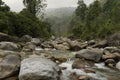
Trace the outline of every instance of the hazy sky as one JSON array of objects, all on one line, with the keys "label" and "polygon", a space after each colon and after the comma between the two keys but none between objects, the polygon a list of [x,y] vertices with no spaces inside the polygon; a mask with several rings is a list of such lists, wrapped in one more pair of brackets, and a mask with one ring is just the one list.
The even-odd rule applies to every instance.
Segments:
[{"label": "hazy sky", "polygon": [[[77,1],[79,0],[47,0],[47,4],[48,4],[47,8],[53,8],[66,7],[75,7],[77,5]],[[9,5],[12,11],[17,11],[17,12],[23,9],[24,7],[22,1],[24,0],[3,0],[5,3]],[[93,0],[84,0],[86,4],[90,4]]]}]

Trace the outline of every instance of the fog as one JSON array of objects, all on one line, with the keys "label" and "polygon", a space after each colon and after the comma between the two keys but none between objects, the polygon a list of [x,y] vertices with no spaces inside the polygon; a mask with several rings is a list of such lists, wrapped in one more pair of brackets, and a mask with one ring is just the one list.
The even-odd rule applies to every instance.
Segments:
[{"label": "fog", "polygon": [[[77,1],[79,0],[47,0],[46,4],[47,2],[47,5],[48,3],[47,8],[53,8],[66,7],[76,7],[77,5]],[[14,11],[18,12],[22,10],[24,7],[22,1],[24,0],[3,0],[6,4],[10,6],[11,10]],[[88,5],[94,0],[84,0],[87,5]]]}]

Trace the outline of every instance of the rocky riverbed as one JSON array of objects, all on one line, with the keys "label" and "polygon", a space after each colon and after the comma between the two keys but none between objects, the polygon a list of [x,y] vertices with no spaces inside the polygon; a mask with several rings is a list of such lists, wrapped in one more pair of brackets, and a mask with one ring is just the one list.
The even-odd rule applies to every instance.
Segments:
[{"label": "rocky riverbed", "polygon": [[118,34],[113,36],[108,39],[102,40],[93,40],[87,41],[79,40],[75,40],[67,38],[59,38],[47,40],[45,40],[37,38],[32,38],[31,36],[27,35],[24,36],[20,38],[7,35],[8,34],[0,33],[0,80],[120,80],[120,50],[118,41],[120,41],[119,37],[115,38]]}]

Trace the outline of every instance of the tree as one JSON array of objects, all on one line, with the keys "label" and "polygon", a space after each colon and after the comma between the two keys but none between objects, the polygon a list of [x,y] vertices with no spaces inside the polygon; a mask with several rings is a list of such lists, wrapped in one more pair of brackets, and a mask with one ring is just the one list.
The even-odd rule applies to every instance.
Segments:
[{"label": "tree", "polygon": [[9,7],[2,2],[2,0],[0,0],[0,32],[2,32],[12,35],[21,37],[22,36],[27,34],[32,36],[35,37],[39,37],[46,38],[47,36],[47,39],[50,35],[50,32],[48,23],[43,22],[45,21],[40,20],[32,13],[27,9],[26,8],[24,9],[19,13],[11,12]]},{"label": "tree", "polygon": [[1,8],[4,3],[2,0],[0,0],[0,6]]},{"label": "tree", "polygon": [[[119,14],[120,14],[119,5],[119,1],[117,0],[107,0],[105,1],[101,0],[103,1],[102,4],[99,0],[95,0],[92,4],[89,5],[85,12],[85,7],[78,6],[78,8],[77,8],[75,13],[77,16],[81,16],[79,20],[78,17],[74,17],[74,19],[72,19],[72,26],[73,26],[72,30],[73,36],[76,36],[77,38],[81,38],[86,40],[98,38],[104,38],[109,35],[115,32],[119,31],[120,27],[119,29],[120,24],[119,23],[120,19]],[[83,5],[83,0],[80,0],[79,3],[81,5]],[[85,14],[83,17],[83,15],[82,12],[86,13]],[[80,13],[81,11],[81,15]],[[83,18],[84,17],[84,21]]]},{"label": "tree", "polygon": [[10,8],[1,0],[0,1],[0,11],[4,11],[5,12],[10,11]]},{"label": "tree", "polygon": [[75,12],[77,17],[78,15],[80,19],[82,21],[84,21],[86,13],[87,8],[86,5],[83,0],[78,0],[78,6]]},{"label": "tree", "polygon": [[89,8],[87,12],[86,19],[89,23],[90,22],[96,19],[96,16],[97,18],[100,14],[102,9],[99,1],[97,0],[95,0],[89,7]]},{"label": "tree", "polygon": [[47,6],[45,5],[47,4],[45,4],[42,2],[46,0],[23,0],[23,2],[26,7],[28,11],[34,15],[36,15],[40,13],[41,13],[42,9]]}]

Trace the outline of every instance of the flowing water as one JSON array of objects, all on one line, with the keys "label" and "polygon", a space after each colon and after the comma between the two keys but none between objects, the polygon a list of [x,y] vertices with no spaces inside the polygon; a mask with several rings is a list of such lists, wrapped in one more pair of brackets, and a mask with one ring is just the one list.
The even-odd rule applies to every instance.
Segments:
[{"label": "flowing water", "polygon": [[74,60],[70,60],[70,58],[74,56],[75,52],[64,51],[54,50],[49,51],[51,50],[44,50],[46,51],[42,50],[38,50],[40,53],[47,54],[57,57],[63,57],[68,58],[68,61],[60,64],[59,66],[62,67],[66,67],[66,69],[64,70],[62,70],[61,80],[71,80],[70,75],[70,74],[74,72],[75,73],[78,75],[86,75],[92,77],[96,80],[120,80],[120,71],[114,70],[109,68],[105,66],[104,67],[104,63],[96,63],[94,67],[90,68],[96,72],[97,73],[87,73],[83,70],[85,69],[72,69],[72,64]]}]

